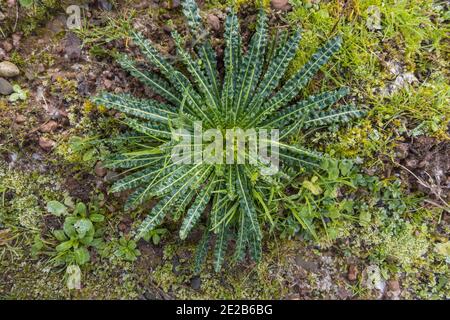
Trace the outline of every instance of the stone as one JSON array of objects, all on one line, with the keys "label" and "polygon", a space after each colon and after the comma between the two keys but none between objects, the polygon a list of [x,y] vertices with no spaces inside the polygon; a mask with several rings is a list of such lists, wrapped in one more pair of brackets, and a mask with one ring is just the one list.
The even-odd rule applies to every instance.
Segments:
[{"label": "stone", "polygon": [[58,123],[56,121],[52,120],[51,120],[46,123],[42,124],[39,129],[40,132],[46,133],[54,131],[58,127]]},{"label": "stone", "polygon": [[105,79],[104,82],[104,87],[107,89],[111,89],[113,85],[113,82],[111,80],[107,79]]},{"label": "stone", "polygon": [[15,121],[17,124],[21,124],[25,122],[26,122],[26,117],[22,115],[21,116],[20,114],[16,116]]},{"label": "stone", "polygon": [[38,142],[40,147],[46,151],[49,151],[55,147],[56,143],[56,142],[50,139],[44,137],[40,137]]},{"label": "stone", "polygon": [[405,143],[398,143],[395,147],[395,156],[399,159],[404,159],[408,156],[409,150],[409,144]]},{"label": "stone", "polygon": [[274,9],[285,10],[286,10],[289,5],[288,2],[288,0],[271,0],[271,4]]},{"label": "stone", "polygon": [[12,39],[14,48],[18,49],[20,45],[20,40],[21,42],[22,35],[18,33],[14,33],[12,36]]},{"label": "stone", "polygon": [[95,166],[94,169],[95,174],[99,177],[102,177],[106,176],[107,172],[107,170],[103,165],[101,161],[98,161]]},{"label": "stone", "polygon": [[0,94],[3,95],[9,95],[14,92],[12,85],[5,79],[4,78],[0,78]]},{"label": "stone", "polygon": [[196,290],[200,289],[201,284],[201,280],[200,277],[196,276],[192,278],[190,283],[192,288],[192,289]]},{"label": "stone", "polygon": [[6,40],[2,42],[1,45],[6,52],[10,52],[13,48],[12,44],[8,41],[6,41]]},{"label": "stone", "polygon": [[111,11],[113,7],[112,5],[109,1],[103,0],[98,0],[97,2],[99,9],[107,11]]},{"label": "stone", "polygon": [[4,61],[0,63],[0,77],[1,77],[7,78],[14,77],[20,74],[20,71],[16,65],[8,61]]},{"label": "stone", "polygon": [[418,164],[418,160],[416,159],[407,159],[405,164],[406,164],[407,167],[412,168],[417,168]]},{"label": "stone", "polygon": [[170,26],[166,25],[163,26],[163,31],[167,33],[168,34],[170,34],[172,32],[172,28]]},{"label": "stone", "polygon": [[300,267],[309,272],[313,272],[314,273],[318,272],[318,266],[316,262],[308,261],[304,259],[301,255],[297,255],[295,258],[295,261],[296,265]]},{"label": "stone", "polygon": [[170,9],[174,9],[179,7],[181,3],[180,4],[180,0],[171,0],[170,3]]},{"label": "stone", "polygon": [[52,20],[47,23],[46,28],[53,34],[57,34],[65,30],[66,24],[66,18],[63,16],[58,16],[58,17]]},{"label": "stone", "polygon": [[398,280],[392,279],[388,281],[387,284],[389,290],[395,292],[400,291],[400,285]]},{"label": "stone", "polygon": [[221,26],[219,18],[215,15],[211,14],[208,14],[207,19],[207,21],[210,27],[215,31],[219,31]]},{"label": "stone", "polygon": [[80,58],[81,56],[81,45],[82,45],[81,41],[74,33],[70,32],[67,35],[65,43],[64,51],[66,55],[69,60],[75,60]]},{"label": "stone", "polygon": [[353,281],[357,280],[358,270],[357,266],[355,265],[350,265],[348,269],[347,277],[349,281]]}]

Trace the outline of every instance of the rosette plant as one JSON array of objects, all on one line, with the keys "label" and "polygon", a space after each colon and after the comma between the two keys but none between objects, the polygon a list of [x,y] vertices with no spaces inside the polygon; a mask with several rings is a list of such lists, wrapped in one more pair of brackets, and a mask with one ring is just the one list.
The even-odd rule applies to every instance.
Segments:
[{"label": "rosette plant", "polygon": [[[302,68],[284,82],[283,77],[290,62],[296,54],[301,37],[301,30],[294,30],[268,55],[268,35],[267,16],[263,8],[259,10],[255,32],[244,51],[237,16],[234,10],[230,8],[225,25],[224,73],[219,73],[216,54],[208,37],[199,38],[192,50],[185,49],[182,38],[175,30],[172,34],[175,42],[178,60],[176,64],[170,62],[140,33],[131,30],[130,36],[145,57],[159,72],[150,72],[129,56],[118,55],[117,60],[122,67],[159,95],[158,99],[139,99],[127,94],[104,93],[94,98],[94,102],[129,115],[122,120],[136,133],[127,138],[126,151],[109,159],[106,164],[109,168],[124,169],[125,176],[112,185],[111,192],[133,190],[125,205],[126,209],[137,207],[152,198],[160,199],[143,220],[135,233],[136,238],[141,238],[169,217],[182,220],[179,235],[184,240],[200,220],[204,220],[205,230],[196,254],[197,271],[205,259],[209,246],[214,245],[214,262],[216,271],[221,269],[230,240],[234,242],[234,260],[241,261],[248,253],[253,260],[259,261],[262,253],[261,244],[264,227],[271,215],[265,205],[269,200],[274,201],[271,191],[275,186],[283,186],[282,180],[292,176],[292,172],[319,167],[324,155],[291,143],[292,136],[303,130],[344,122],[362,115],[361,111],[351,105],[329,108],[348,93],[347,87],[318,94],[299,101],[296,97],[314,75],[342,45],[339,35],[328,40]],[[259,174],[259,169],[267,164],[263,162],[238,164],[178,163],[171,160],[174,130],[182,128],[192,132],[195,121],[201,121],[204,129],[260,128],[279,129],[278,156],[280,160],[279,172],[272,176]],[[195,0],[183,0],[182,7],[193,37],[206,32]]]}]

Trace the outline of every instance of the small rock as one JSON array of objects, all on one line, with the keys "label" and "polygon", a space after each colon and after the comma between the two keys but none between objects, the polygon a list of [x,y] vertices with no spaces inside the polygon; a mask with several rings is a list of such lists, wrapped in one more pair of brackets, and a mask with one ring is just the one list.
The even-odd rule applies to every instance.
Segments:
[{"label": "small rock", "polygon": [[107,89],[111,89],[113,85],[113,82],[111,80],[107,79],[105,79],[104,82],[104,87]]},{"label": "small rock", "polygon": [[100,177],[102,177],[106,176],[107,172],[107,170],[103,165],[101,161],[98,161],[95,166],[94,169],[95,174]]},{"label": "small rock", "polygon": [[20,74],[20,72],[17,66],[14,64],[8,61],[4,61],[0,63],[0,77],[11,78],[9,77],[14,77]]},{"label": "small rock", "polygon": [[158,299],[158,295],[157,297],[156,293],[146,290],[144,294],[144,299],[147,300],[156,300]]},{"label": "small rock", "polygon": [[274,9],[285,10],[288,8],[289,4],[288,5],[288,0],[271,0],[271,4]]},{"label": "small rock", "polygon": [[137,4],[133,5],[133,9],[134,8],[138,10],[147,9],[150,5],[150,3],[148,1],[144,0]]},{"label": "small rock", "polygon": [[58,123],[56,121],[52,120],[51,120],[46,123],[41,125],[39,129],[40,132],[46,133],[54,131],[58,127]]},{"label": "small rock", "polygon": [[201,280],[200,277],[196,276],[192,278],[190,283],[192,288],[192,289],[196,290],[200,289],[201,284]]},{"label": "small rock", "polygon": [[400,143],[395,146],[395,156],[399,159],[404,159],[408,156],[409,146],[407,143]]},{"label": "small rock", "polygon": [[20,114],[16,116],[15,121],[17,124],[21,124],[25,122],[26,121],[26,117],[22,115],[21,116]]},{"label": "small rock", "polygon": [[357,279],[358,271],[357,266],[355,265],[350,265],[348,269],[347,277],[349,281],[355,281]]},{"label": "small rock", "polygon": [[351,291],[345,288],[339,288],[338,291],[338,295],[340,299],[345,300],[352,298],[352,294],[353,295]]},{"label": "small rock", "polygon": [[400,285],[398,280],[392,279],[387,282],[388,290],[395,292],[401,291],[400,290]]},{"label": "small rock", "polygon": [[220,22],[219,18],[215,15],[211,14],[208,14],[207,19],[208,23],[213,30],[215,31],[219,31],[220,29]]},{"label": "small rock", "polygon": [[111,11],[113,7],[111,3],[109,1],[103,0],[99,0],[97,1],[98,7],[99,9],[107,11]]},{"label": "small rock", "polygon": [[160,18],[163,20],[167,20],[171,19],[171,18],[170,14],[164,13],[160,15]]},{"label": "small rock", "polygon": [[9,95],[14,92],[12,85],[5,79],[4,78],[0,78],[0,94],[3,95]]},{"label": "small rock", "polygon": [[7,56],[6,51],[2,48],[0,46],[0,60],[4,60]]},{"label": "small rock", "polygon": [[13,44],[14,48],[18,49],[17,48],[19,47],[22,36],[21,34],[15,33],[12,36]]},{"label": "small rock", "polygon": [[12,44],[8,41],[4,40],[6,41],[3,41],[1,45],[6,52],[10,52],[13,48]]},{"label": "small rock", "polygon": [[47,23],[46,28],[53,34],[57,34],[63,31],[65,31],[64,30],[66,26],[66,18],[63,16],[58,16],[58,17],[52,20]]},{"label": "small rock", "polygon": [[405,164],[406,164],[407,167],[412,168],[417,168],[418,164],[418,160],[414,159],[407,159]]},{"label": "small rock", "polygon": [[166,25],[163,26],[163,31],[169,34],[172,32],[172,28],[170,26]]},{"label": "small rock", "polygon": [[39,140],[39,146],[46,151],[50,151],[56,144],[56,142],[50,139],[44,137],[40,137]]},{"label": "small rock", "polygon": [[121,220],[119,224],[119,230],[124,233],[126,234],[130,232],[133,221],[130,216],[124,216]]},{"label": "small rock", "polygon": [[46,70],[44,65],[43,64],[39,64],[37,67],[36,71],[39,73],[42,73]]},{"label": "small rock", "polygon": [[125,223],[121,222],[122,223],[119,223],[118,227],[119,231],[124,232],[128,229],[128,227]]},{"label": "small rock", "polygon": [[66,39],[65,43],[65,47],[64,50],[66,55],[68,59],[72,60],[79,59],[81,55],[81,41],[74,33],[70,32],[69,32]]},{"label": "small rock", "polygon": [[296,261],[297,266],[301,267],[307,271],[316,273],[318,271],[318,267],[317,263],[305,260],[301,255],[297,255],[295,258],[295,263]]},{"label": "small rock", "polygon": [[170,3],[170,9],[174,9],[179,7],[180,5],[180,0],[171,0]]},{"label": "small rock", "polygon": [[386,297],[391,299],[394,300],[398,300],[400,296],[401,292],[399,281],[394,279],[392,279],[387,281],[387,288]]}]

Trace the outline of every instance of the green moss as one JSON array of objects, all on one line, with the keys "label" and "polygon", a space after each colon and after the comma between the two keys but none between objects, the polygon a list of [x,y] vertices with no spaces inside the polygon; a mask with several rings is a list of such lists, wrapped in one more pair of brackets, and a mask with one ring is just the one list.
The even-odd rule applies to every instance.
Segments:
[{"label": "green moss", "polygon": [[[289,291],[283,285],[279,278],[273,273],[274,261],[278,261],[276,267],[280,269],[284,267],[289,268],[287,259],[283,259],[283,255],[279,251],[279,247],[270,247],[263,257],[263,261],[258,265],[252,264],[248,266],[241,265],[237,268],[231,265],[228,266],[224,272],[216,273],[212,264],[212,257],[199,275],[201,281],[201,285],[199,289],[193,289],[190,284],[191,279],[194,275],[190,264],[193,260],[189,258],[195,251],[194,246],[180,245],[175,249],[174,245],[166,245],[164,253],[165,262],[154,271],[152,277],[156,284],[166,292],[179,299],[279,299]],[[177,259],[180,264],[174,269],[173,261],[177,252]],[[286,246],[282,249],[287,251],[292,246]],[[181,254],[186,258],[179,258]]]},{"label": "green moss", "polygon": [[30,261],[28,256],[28,260],[24,260],[25,263],[5,266],[0,265],[0,271],[4,274],[9,274],[8,281],[3,283],[0,287],[0,297],[10,299],[135,299],[139,297],[138,282],[131,265],[113,265],[106,261],[98,261],[94,267],[83,268],[82,273],[82,290],[69,290],[66,286],[64,275],[64,270],[52,269],[45,260]]},{"label": "green moss", "polygon": [[0,208],[0,222],[17,226],[32,230],[37,230],[42,224],[42,216],[44,213],[42,210],[42,203],[58,196],[61,191],[60,178],[54,173],[42,174],[38,171],[32,171],[25,174],[19,170],[7,169],[3,162],[0,166],[0,184],[10,196],[11,199],[7,200]]}]

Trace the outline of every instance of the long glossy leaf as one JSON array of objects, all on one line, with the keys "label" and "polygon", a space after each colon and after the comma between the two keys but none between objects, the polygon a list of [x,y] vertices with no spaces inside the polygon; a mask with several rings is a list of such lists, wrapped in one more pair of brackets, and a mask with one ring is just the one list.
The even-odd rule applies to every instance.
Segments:
[{"label": "long glossy leaf", "polygon": [[239,72],[239,68],[241,57],[241,40],[238,20],[234,10],[232,10],[227,17],[225,25],[225,44],[224,61],[225,75],[223,85],[221,98],[223,113],[227,122],[231,118],[234,92],[237,86],[237,79]]},{"label": "long glossy leaf", "polygon": [[269,115],[281,108],[291,101],[309,81],[320,68],[322,66],[326,63],[333,54],[340,49],[342,41],[341,37],[337,36],[328,41],[324,46],[320,48],[302,68],[290,79],[282,86],[281,90],[276,93],[272,98],[261,107],[261,110],[251,123],[251,125],[259,123]]},{"label": "long glossy leaf", "polygon": [[219,272],[223,264],[224,258],[226,254],[228,242],[228,228],[227,224],[223,223],[220,226],[219,231],[216,238],[214,253],[214,267],[216,272]]},{"label": "long glossy leaf", "polygon": [[117,60],[123,69],[129,72],[133,76],[152,89],[157,93],[169,101],[175,104],[180,104],[181,100],[180,99],[173,88],[165,81],[159,77],[155,74],[145,71],[140,70],[136,65],[134,61],[126,55],[119,55]]},{"label": "long glossy leaf", "polygon": [[259,107],[263,105],[264,101],[278,85],[280,80],[284,74],[290,62],[295,55],[298,49],[299,42],[301,38],[301,30],[296,30],[286,42],[278,48],[274,58],[270,62],[269,66],[262,80],[258,86],[249,106],[245,113],[245,122],[252,119],[256,114],[256,112],[261,111]]},{"label": "long glossy leaf", "polygon": [[100,104],[112,109],[134,116],[167,124],[171,118],[178,117],[177,112],[176,114],[170,105],[160,103],[155,100],[145,100],[137,99],[127,94],[116,94],[104,93],[92,99],[96,104]]},{"label": "long glossy leaf", "polygon": [[193,205],[191,207],[188,211],[180,229],[180,238],[184,240],[195,225],[203,212],[204,212],[206,207],[210,200],[211,194],[214,189],[216,182],[213,180],[206,185],[200,192],[194,201]]},{"label": "long glossy leaf", "polygon": [[267,17],[263,9],[260,10],[258,18],[256,31],[251,40],[249,51],[244,57],[240,66],[239,75],[237,83],[236,94],[233,104],[235,108],[234,113],[236,122],[240,113],[246,106],[257,84],[262,71],[264,59],[264,55],[267,44]]},{"label": "long glossy leaf", "polygon": [[241,209],[245,212],[250,230],[256,235],[258,239],[261,239],[261,232],[257,216],[257,212],[252,199],[249,193],[249,187],[246,175],[242,171],[244,170],[240,166],[236,166],[236,185],[237,193],[239,197],[239,201]]},{"label": "long glossy leaf", "polygon": [[318,95],[308,97],[306,100],[303,100],[296,104],[292,106],[283,109],[274,114],[273,116],[266,120],[264,126],[275,128],[281,128],[295,121],[300,120],[304,115],[306,119],[311,112],[316,112],[326,108],[333,104],[341,98],[347,95],[349,92],[348,88],[342,88],[337,90],[325,92]]},{"label": "long glossy leaf", "polygon": [[315,114],[311,114],[310,116],[305,119],[305,127],[308,128],[312,127],[321,126],[333,123],[346,122],[354,118],[360,117],[365,114],[363,111],[358,109],[353,105],[347,105],[334,110],[330,110],[321,112]]}]

